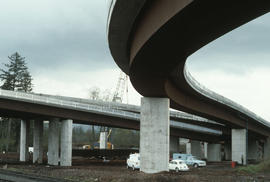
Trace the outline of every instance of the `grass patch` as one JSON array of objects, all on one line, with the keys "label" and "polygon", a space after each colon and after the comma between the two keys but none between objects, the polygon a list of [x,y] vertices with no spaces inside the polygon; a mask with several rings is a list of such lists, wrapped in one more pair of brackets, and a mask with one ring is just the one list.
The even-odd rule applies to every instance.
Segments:
[{"label": "grass patch", "polygon": [[249,165],[244,167],[240,167],[236,170],[239,172],[251,173],[252,174],[260,172],[270,172],[270,160],[267,160],[255,165]]}]

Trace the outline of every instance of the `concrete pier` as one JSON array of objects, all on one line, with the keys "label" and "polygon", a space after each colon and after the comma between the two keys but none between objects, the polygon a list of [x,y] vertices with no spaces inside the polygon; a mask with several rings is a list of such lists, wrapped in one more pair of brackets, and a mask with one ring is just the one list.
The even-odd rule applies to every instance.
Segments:
[{"label": "concrete pier", "polygon": [[270,159],[270,137],[268,137],[265,141],[264,145],[264,149],[263,156],[264,160],[266,160]]},{"label": "concrete pier", "polygon": [[100,149],[107,149],[107,132],[100,132]]},{"label": "concrete pier", "polygon": [[204,142],[204,147],[203,145],[204,149],[204,158],[207,159],[208,157],[208,143],[206,142]]},{"label": "concrete pier", "polygon": [[72,127],[73,121],[70,119],[66,119],[68,120],[63,120],[61,124],[61,147],[60,164],[62,166],[71,166],[72,164]]},{"label": "concrete pier", "polygon": [[248,154],[247,156],[248,160],[257,161],[259,161],[259,157],[260,153],[258,150],[258,147],[256,139],[251,139],[251,137],[248,141]]},{"label": "concrete pier", "polygon": [[34,149],[33,154],[33,163],[36,163],[41,164],[43,161],[43,121],[34,121],[34,125],[33,138],[33,145]]},{"label": "concrete pier", "polygon": [[208,143],[207,156],[208,157],[207,160],[209,161],[216,162],[221,161],[221,144],[212,144]]},{"label": "concrete pier", "polygon": [[171,157],[173,153],[178,153],[179,151],[179,137],[171,136],[170,137],[170,146],[169,144],[170,151],[170,155]]},{"label": "concrete pier", "polygon": [[247,133],[246,129],[232,129],[232,161],[235,161],[240,164],[246,165],[247,163],[247,156],[246,152],[247,142]]},{"label": "concrete pier", "polygon": [[226,141],[224,144],[224,153],[225,157],[224,155],[225,159],[225,160],[230,161],[232,160],[232,154],[231,145],[232,147],[231,142]]},{"label": "concrete pier", "polygon": [[191,149],[187,149],[187,153],[197,157],[200,158],[200,159],[204,157],[203,155],[201,142],[199,141],[191,140],[190,143],[190,147],[187,145],[188,146],[186,147]]},{"label": "concrete pier", "polygon": [[21,120],[21,124],[20,139],[20,161],[25,162],[29,160],[29,154],[28,150],[29,144],[29,135],[30,125],[30,121],[25,120]]},{"label": "concrete pier", "polygon": [[55,118],[50,121],[49,122],[48,142],[48,164],[51,165],[58,165],[59,161],[59,119],[57,118]]},{"label": "concrete pier", "polygon": [[169,155],[169,135],[170,137],[169,128],[169,98],[153,98],[145,97],[141,99],[140,137],[140,171],[147,173],[157,173],[163,171],[168,171]]}]

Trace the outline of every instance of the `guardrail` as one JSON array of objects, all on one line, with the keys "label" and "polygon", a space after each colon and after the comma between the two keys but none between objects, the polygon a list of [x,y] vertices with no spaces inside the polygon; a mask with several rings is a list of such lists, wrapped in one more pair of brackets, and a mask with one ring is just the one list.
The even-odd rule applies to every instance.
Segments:
[{"label": "guardrail", "polygon": [[233,109],[238,111],[251,118],[268,127],[270,127],[270,123],[269,123],[265,120],[254,113],[247,109],[241,105],[231,100],[212,91],[207,88],[194,79],[193,77],[187,69],[185,64],[184,69],[184,75],[187,82],[191,87],[199,93],[210,99],[225,105],[230,107]]}]

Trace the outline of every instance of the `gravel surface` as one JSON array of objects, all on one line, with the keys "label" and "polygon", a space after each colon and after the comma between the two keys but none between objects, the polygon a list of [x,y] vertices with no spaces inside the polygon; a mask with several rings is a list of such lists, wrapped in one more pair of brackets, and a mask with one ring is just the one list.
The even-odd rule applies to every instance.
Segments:
[{"label": "gravel surface", "polygon": [[49,166],[44,164],[42,165],[38,165],[15,163],[11,163],[7,165],[0,164],[0,168],[6,168],[6,170],[10,170],[22,172],[26,173],[59,178],[68,179],[73,181],[88,182],[136,182],[140,181],[145,182],[179,182],[177,181],[186,182],[195,182],[199,181],[216,182],[230,182],[241,181],[245,182],[248,181],[252,182],[263,181],[270,181],[270,171],[262,173],[256,174],[250,174],[240,173],[230,167],[230,163],[213,163],[206,166],[208,167],[198,168],[192,168],[187,172],[165,172],[157,174],[152,175],[143,173],[137,170],[133,171],[126,168],[125,160],[120,160],[108,161],[104,162],[101,160],[86,159],[80,158],[74,158],[73,161],[73,166],[69,167]]}]

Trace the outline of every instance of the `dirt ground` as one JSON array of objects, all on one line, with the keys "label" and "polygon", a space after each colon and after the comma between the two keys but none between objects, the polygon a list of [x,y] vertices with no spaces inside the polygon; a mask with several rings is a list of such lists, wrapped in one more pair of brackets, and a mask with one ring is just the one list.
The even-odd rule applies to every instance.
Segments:
[{"label": "dirt ground", "polygon": [[204,181],[215,182],[228,182],[241,181],[245,182],[248,181],[252,182],[259,181],[270,181],[270,172],[261,173],[251,175],[237,172],[237,170],[230,167],[230,163],[216,163],[208,164],[207,167],[199,168],[190,168],[190,171],[186,172],[165,172],[157,174],[152,175],[143,173],[137,170],[133,171],[127,168],[124,160],[105,161],[100,160],[77,158],[73,158],[73,167],[56,167],[45,165],[46,164],[41,165],[25,164],[13,162],[9,161],[9,165],[5,165],[3,159],[0,163],[0,168],[7,168],[7,170],[19,171],[21,172],[38,175],[45,176],[68,179],[75,181],[86,182],[135,182],[139,181],[148,182],[179,182],[177,181],[190,182]]}]

